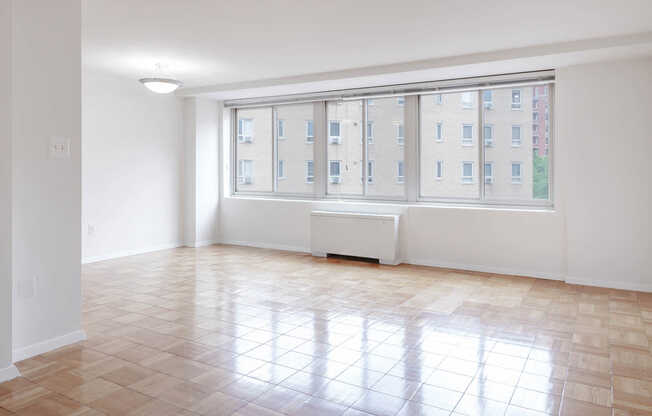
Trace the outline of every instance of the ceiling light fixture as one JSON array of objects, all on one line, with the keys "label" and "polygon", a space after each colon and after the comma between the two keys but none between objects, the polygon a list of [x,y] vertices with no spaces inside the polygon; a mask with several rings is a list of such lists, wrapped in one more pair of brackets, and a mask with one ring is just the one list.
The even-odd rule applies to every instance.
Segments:
[{"label": "ceiling light fixture", "polygon": [[139,81],[147,88],[152,91],[159,94],[165,94],[170,93],[174,91],[178,88],[183,85],[182,82],[172,78],[160,75],[161,73],[161,64],[156,64],[156,69],[157,75],[155,76],[140,79]]}]

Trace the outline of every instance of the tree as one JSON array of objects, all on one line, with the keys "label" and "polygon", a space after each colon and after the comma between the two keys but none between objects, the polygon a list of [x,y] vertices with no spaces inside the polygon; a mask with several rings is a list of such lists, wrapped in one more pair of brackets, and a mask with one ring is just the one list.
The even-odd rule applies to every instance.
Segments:
[{"label": "tree", "polygon": [[542,156],[534,155],[533,158],[533,199],[549,199],[549,160],[548,156]]}]

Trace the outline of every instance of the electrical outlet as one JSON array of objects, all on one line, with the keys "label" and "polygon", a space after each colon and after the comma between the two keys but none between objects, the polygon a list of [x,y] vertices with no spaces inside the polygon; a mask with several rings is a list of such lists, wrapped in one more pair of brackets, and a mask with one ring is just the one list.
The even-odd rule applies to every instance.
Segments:
[{"label": "electrical outlet", "polygon": [[71,140],[68,138],[55,136],[51,136],[49,144],[49,159],[69,159],[71,155]]}]

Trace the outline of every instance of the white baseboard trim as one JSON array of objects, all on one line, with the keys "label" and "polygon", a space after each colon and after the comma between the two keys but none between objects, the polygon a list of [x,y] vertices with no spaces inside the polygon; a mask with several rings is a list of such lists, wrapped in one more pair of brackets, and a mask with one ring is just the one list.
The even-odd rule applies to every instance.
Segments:
[{"label": "white baseboard trim", "polygon": [[11,365],[3,369],[0,369],[0,383],[2,383],[13,379],[20,376],[20,372],[19,371],[15,366],[16,365]]},{"label": "white baseboard trim", "polygon": [[82,330],[78,330],[67,334],[24,347],[13,350],[13,361],[18,362],[68,345],[88,339],[87,338],[86,333]]},{"label": "white baseboard trim", "polygon": [[507,275],[518,276],[522,276],[552,280],[565,281],[565,276],[553,273],[521,270],[516,269],[482,265],[468,264],[452,263],[440,261],[417,259],[404,259],[403,262],[408,264],[441,268],[454,269],[462,271],[469,271]]},{"label": "white baseboard trim", "polygon": [[[489,273],[540,278],[551,280],[564,281],[566,277],[554,273],[526,271],[513,269],[479,265],[453,263],[419,259],[403,259],[395,264],[404,263],[423,266],[443,268]],[[289,251],[305,253],[311,253],[311,248],[284,245],[256,242],[237,240],[223,240],[221,244],[233,245]]]},{"label": "white baseboard trim", "polygon": [[208,246],[216,244],[218,244],[218,240],[203,240],[205,241],[189,242],[184,245],[188,247],[196,248]]},{"label": "white baseboard trim", "polygon": [[652,292],[652,283],[647,283],[627,282],[610,280],[608,281],[598,281],[575,277],[568,277],[565,283],[571,284],[589,286],[606,288],[613,289],[647,292]]},{"label": "white baseboard trim", "polygon": [[277,244],[269,243],[256,242],[236,240],[224,240],[219,243],[221,244],[243,246],[268,249],[273,249],[285,251],[291,251],[305,253],[311,253],[310,248],[306,247],[293,246]]},{"label": "white baseboard trim", "polygon": [[185,244],[181,242],[172,243],[147,247],[147,248],[115,252],[103,255],[95,256],[84,257],[82,260],[82,264],[87,264],[107,260],[124,257],[148,253],[151,252],[163,250],[176,248],[184,246]]}]

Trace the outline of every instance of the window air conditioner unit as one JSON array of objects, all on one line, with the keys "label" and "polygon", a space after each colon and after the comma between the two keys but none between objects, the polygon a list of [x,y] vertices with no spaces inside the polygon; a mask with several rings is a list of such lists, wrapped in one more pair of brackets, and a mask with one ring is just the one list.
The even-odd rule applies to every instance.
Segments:
[{"label": "window air conditioner unit", "polygon": [[253,182],[252,178],[250,177],[243,177],[239,178],[239,183],[242,184],[252,184]]},{"label": "window air conditioner unit", "polygon": [[253,138],[250,136],[244,136],[239,137],[239,142],[242,143],[251,143],[253,142]]},{"label": "window air conditioner unit", "polygon": [[493,103],[484,103],[484,108],[487,109],[493,109]]},{"label": "window air conditioner unit", "polygon": [[330,183],[335,184],[340,184],[341,182],[341,178],[339,177],[330,177],[329,179]]},{"label": "window air conditioner unit", "polygon": [[493,178],[491,177],[485,177],[485,183],[488,184],[492,184],[493,182]]},{"label": "window air conditioner unit", "polygon": [[341,137],[329,137],[329,144],[341,144]]}]

